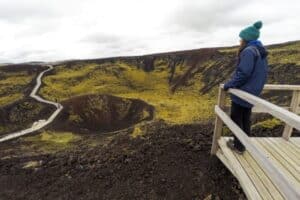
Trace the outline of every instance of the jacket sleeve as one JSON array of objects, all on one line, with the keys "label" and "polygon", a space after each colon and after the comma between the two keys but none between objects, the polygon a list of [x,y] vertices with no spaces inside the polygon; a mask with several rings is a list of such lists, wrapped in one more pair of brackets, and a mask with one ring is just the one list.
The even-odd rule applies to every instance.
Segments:
[{"label": "jacket sleeve", "polygon": [[240,61],[238,65],[232,78],[224,85],[224,89],[227,90],[230,88],[238,88],[245,84],[251,75],[252,72],[254,67],[254,54],[251,50],[247,49],[246,49],[242,51],[240,57]]}]

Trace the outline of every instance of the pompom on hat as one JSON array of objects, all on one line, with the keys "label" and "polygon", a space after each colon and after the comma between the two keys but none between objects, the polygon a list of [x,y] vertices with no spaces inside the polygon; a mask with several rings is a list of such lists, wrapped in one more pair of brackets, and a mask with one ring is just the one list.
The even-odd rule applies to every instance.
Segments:
[{"label": "pompom on hat", "polygon": [[260,29],[261,29],[263,25],[262,21],[258,21],[253,24],[253,25],[248,27],[244,29],[240,32],[239,37],[246,41],[257,40],[259,38],[260,34]]}]

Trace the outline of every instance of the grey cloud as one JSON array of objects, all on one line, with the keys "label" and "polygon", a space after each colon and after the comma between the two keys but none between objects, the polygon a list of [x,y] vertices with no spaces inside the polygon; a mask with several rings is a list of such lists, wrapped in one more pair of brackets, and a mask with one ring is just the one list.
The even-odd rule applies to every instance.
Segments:
[{"label": "grey cloud", "polygon": [[[238,36],[238,31],[258,19],[262,20],[268,24],[264,30],[264,35],[269,43],[297,39],[299,35],[299,16],[297,12],[300,8],[299,0],[289,0],[285,2],[266,0],[243,1],[239,0],[210,0],[206,1],[194,0],[169,0],[166,7],[161,7],[161,2],[153,0],[152,4],[157,5],[165,14],[156,14],[154,9],[152,13],[146,12],[140,12],[139,21],[144,25],[153,24],[157,25],[144,30],[134,23],[129,23],[136,19],[128,18],[132,21],[121,20],[122,15],[114,10],[102,10],[106,8],[116,8],[112,0],[47,0],[0,0],[0,25],[1,31],[0,62],[7,61],[18,61],[42,59],[47,60],[52,59],[56,60],[76,57],[81,58],[94,56],[99,57],[108,57],[120,55],[135,54],[139,55],[153,52],[205,47],[209,46],[232,45]],[[138,4],[133,8],[129,3],[120,10],[126,10],[129,16],[136,10],[143,11],[144,7]],[[95,5],[102,6],[98,9]]]}]

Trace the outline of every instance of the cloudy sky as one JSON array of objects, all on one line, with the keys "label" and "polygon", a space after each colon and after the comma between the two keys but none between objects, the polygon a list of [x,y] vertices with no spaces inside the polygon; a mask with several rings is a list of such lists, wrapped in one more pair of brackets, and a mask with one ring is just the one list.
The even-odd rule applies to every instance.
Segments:
[{"label": "cloudy sky", "polygon": [[258,20],[262,20],[265,24],[261,31],[261,40],[266,44],[285,42],[300,39],[300,0],[292,0],[277,1],[271,0],[252,0],[246,1],[236,0],[132,0],[21,0],[0,0],[0,62],[49,61],[69,59],[99,58],[104,57],[134,55],[141,55],[150,53],[218,46],[236,45],[239,39],[238,34],[240,30]]}]

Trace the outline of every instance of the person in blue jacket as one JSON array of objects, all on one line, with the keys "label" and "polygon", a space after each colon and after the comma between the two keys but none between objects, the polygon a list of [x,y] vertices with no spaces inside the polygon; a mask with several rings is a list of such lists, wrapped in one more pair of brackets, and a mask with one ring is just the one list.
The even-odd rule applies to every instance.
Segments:
[{"label": "person in blue jacket", "polygon": [[[257,96],[260,95],[267,80],[268,65],[267,58],[268,53],[262,43],[258,39],[260,35],[260,30],[263,24],[260,20],[252,25],[242,30],[239,35],[241,39],[240,42],[240,47],[238,53],[238,60],[236,68],[231,80],[230,80],[224,84],[224,90],[226,91],[230,88],[236,88]],[[231,118],[246,134],[250,136],[251,124],[251,110],[253,105],[244,100],[241,99],[235,95],[231,95]],[[227,146],[238,153],[242,154],[245,150],[244,146],[234,135],[234,139],[227,142]]]}]

